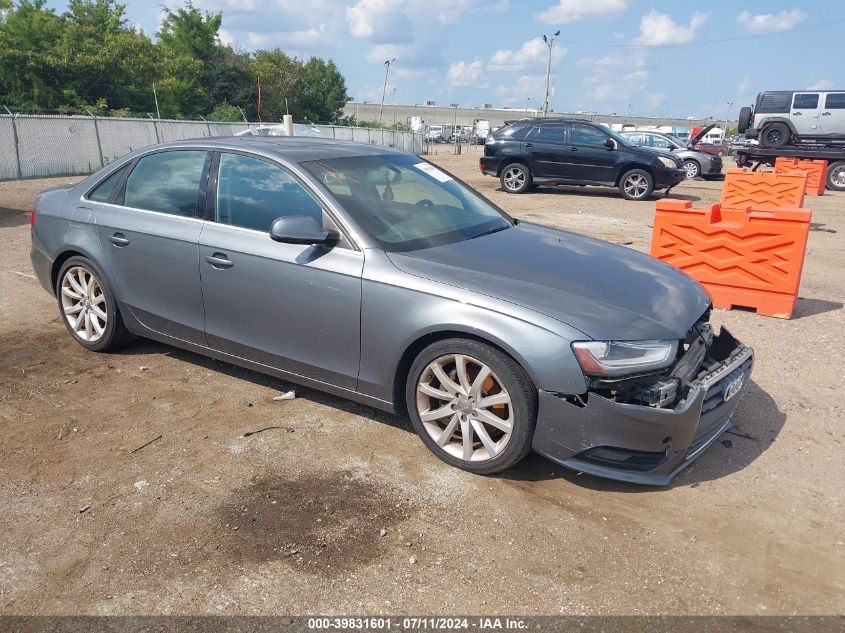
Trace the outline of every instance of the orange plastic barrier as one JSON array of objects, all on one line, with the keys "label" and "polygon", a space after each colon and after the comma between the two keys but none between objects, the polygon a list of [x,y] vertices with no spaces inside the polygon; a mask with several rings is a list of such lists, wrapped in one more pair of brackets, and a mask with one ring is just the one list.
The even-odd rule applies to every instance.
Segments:
[{"label": "orange plastic barrier", "polygon": [[728,209],[716,204],[706,208],[693,208],[691,202],[679,200],[658,200],[656,205],[651,254],[686,272],[706,287],[712,296],[714,305],[719,308],[745,307],[756,309],[758,314],[790,319],[796,303],[812,214],[808,209],[780,209],[773,211],[759,211],[749,209]]},{"label": "orange plastic barrier", "polygon": [[806,174],[807,180],[804,194],[817,196],[825,194],[826,184],[828,161],[824,160],[807,160],[785,157],[778,157],[775,162],[775,174],[785,174],[802,173]]},{"label": "orange plastic barrier", "polygon": [[797,209],[802,208],[807,177],[804,173],[778,174],[770,172],[754,172],[743,169],[731,169],[727,171],[720,202],[723,209],[745,209],[750,208],[756,211],[768,211],[783,208]]}]

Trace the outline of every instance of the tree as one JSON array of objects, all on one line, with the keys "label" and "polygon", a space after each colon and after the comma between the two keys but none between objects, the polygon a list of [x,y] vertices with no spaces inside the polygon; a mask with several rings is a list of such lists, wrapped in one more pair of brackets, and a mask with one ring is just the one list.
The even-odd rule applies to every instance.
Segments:
[{"label": "tree", "polygon": [[300,80],[300,87],[301,100],[297,109],[303,118],[319,123],[323,122],[330,123],[335,121],[341,116],[343,108],[348,99],[345,81],[333,61],[325,61],[319,58],[312,57],[303,65]]},{"label": "tree", "polygon": [[224,102],[224,103],[218,105],[207,117],[210,121],[221,122],[239,122],[243,120],[241,113],[237,106],[229,104]]},{"label": "tree", "polygon": [[279,49],[272,50],[262,50],[255,53],[254,61],[252,66],[253,74],[257,83],[259,76],[261,83],[261,105],[260,118],[268,120],[278,120],[289,111],[293,114],[299,101],[298,94],[298,86],[301,69],[301,63],[298,59],[289,56]]}]

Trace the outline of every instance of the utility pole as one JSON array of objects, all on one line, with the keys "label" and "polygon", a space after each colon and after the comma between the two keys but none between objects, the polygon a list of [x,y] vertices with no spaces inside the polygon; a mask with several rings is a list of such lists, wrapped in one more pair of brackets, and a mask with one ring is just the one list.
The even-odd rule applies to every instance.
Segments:
[{"label": "utility pole", "polygon": [[530,97],[527,97],[526,102],[526,107],[525,109],[526,117],[528,116],[530,100]]},{"label": "utility pole", "polygon": [[392,90],[393,115],[393,125],[394,131],[396,128],[396,100],[395,96],[396,92],[395,86]]},{"label": "utility pole", "polygon": [[383,122],[382,121],[384,104],[386,93],[386,89],[388,78],[390,65],[396,61],[396,58],[392,58],[384,62],[386,68],[385,77],[383,89],[383,93],[381,101],[380,113],[379,118],[379,123]]},{"label": "utility pole", "polygon": [[632,115],[632,111],[633,105],[629,103],[628,106],[628,118],[630,119]]},{"label": "utility pole", "polygon": [[545,84],[544,117],[548,116],[549,104],[549,97],[550,77],[552,56],[554,40],[560,33],[559,29],[553,35],[548,37],[544,34],[542,37],[549,50],[546,80]]},{"label": "utility pole", "polygon": [[156,89],[155,84],[153,81],[152,86],[154,95],[154,99],[156,108],[156,112],[157,116],[156,118],[160,119],[159,105],[158,102]]}]

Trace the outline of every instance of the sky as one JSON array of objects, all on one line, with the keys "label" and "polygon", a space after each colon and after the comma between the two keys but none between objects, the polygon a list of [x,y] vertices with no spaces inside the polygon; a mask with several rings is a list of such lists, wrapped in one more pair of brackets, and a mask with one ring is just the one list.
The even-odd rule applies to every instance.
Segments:
[{"label": "sky", "polygon": [[[550,106],[557,111],[610,113],[654,115],[725,118],[730,108],[734,117],[740,105],[750,105],[760,90],[845,87],[845,70],[836,45],[845,30],[840,0],[744,1],[713,0],[701,4],[650,0],[192,0],[199,9],[223,13],[221,40],[243,50],[276,47],[301,57],[318,56],[334,60],[346,78],[349,96],[359,101],[381,102],[386,60],[395,58],[388,79],[386,103],[415,104],[430,100],[447,105],[540,108],[544,97],[548,49],[540,36],[560,31],[553,47]],[[158,29],[162,14],[160,2],[125,0],[128,20],[152,36]],[[49,4],[63,12],[67,3],[56,0]],[[179,6],[179,2],[164,0],[166,6]]]}]

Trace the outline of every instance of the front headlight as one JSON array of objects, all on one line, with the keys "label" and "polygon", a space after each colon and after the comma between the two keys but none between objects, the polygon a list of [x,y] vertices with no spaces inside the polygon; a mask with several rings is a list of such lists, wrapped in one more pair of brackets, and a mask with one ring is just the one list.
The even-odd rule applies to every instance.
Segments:
[{"label": "front headlight", "polygon": [[611,341],[589,341],[572,343],[572,347],[581,367],[585,374],[604,377],[616,377],[664,368],[672,363],[676,355],[678,344],[677,340],[664,341],[654,340],[650,341],[625,342]]},{"label": "front headlight", "polygon": [[663,164],[663,166],[669,169],[676,169],[680,167],[674,160],[667,157],[661,156],[657,156],[658,160]]}]

